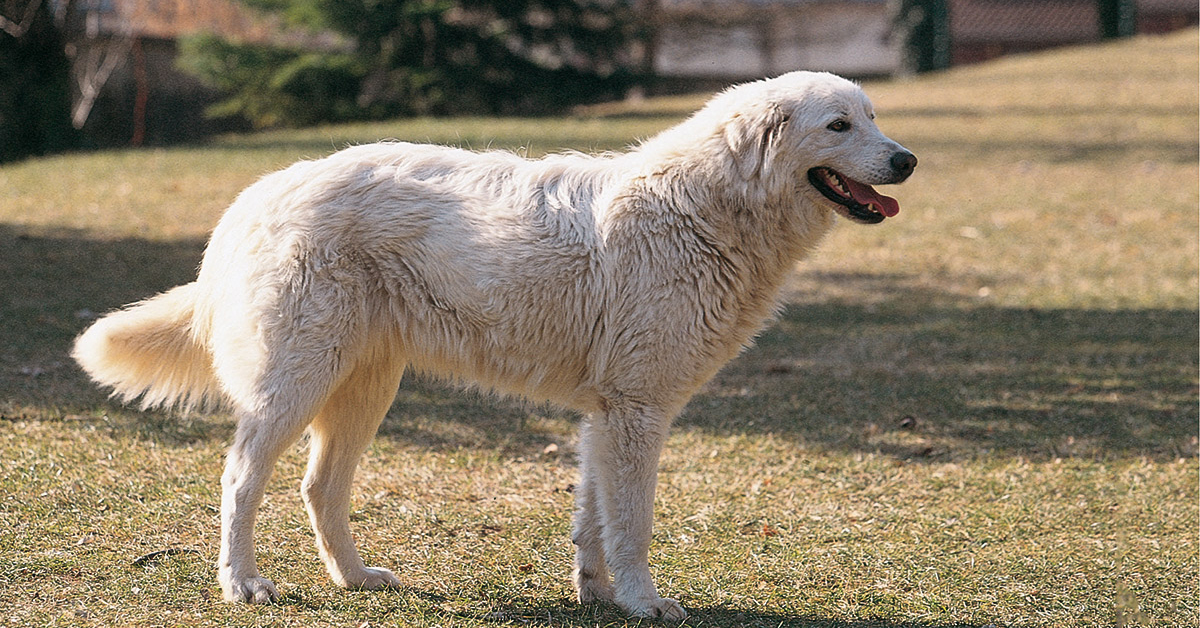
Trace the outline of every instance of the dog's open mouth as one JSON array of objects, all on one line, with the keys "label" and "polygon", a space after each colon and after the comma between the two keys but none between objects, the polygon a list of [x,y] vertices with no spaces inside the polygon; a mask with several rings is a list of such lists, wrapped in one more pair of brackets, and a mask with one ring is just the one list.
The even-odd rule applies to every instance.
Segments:
[{"label": "dog's open mouth", "polygon": [[879,193],[872,187],[849,178],[830,168],[824,167],[817,167],[809,170],[807,174],[810,183],[827,198],[846,210],[842,213],[853,220],[872,224],[881,222],[886,218],[899,214],[899,203],[895,199]]}]

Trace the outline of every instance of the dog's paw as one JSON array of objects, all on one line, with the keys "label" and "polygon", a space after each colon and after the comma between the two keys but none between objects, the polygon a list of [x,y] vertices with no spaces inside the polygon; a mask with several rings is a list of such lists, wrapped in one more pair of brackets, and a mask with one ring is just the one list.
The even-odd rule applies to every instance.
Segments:
[{"label": "dog's paw", "polygon": [[597,602],[611,602],[615,599],[613,587],[606,574],[603,578],[582,574],[577,570],[573,578],[579,601],[582,605]]},{"label": "dog's paw", "polygon": [[668,598],[656,598],[652,599],[641,599],[630,604],[618,603],[628,614],[633,616],[658,620],[676,622],[686,619],[689,615],[678,601]]},{"label": "dog's paw", "polygon": [[275,585],[268,579],[256,576],[247,578],[232,580],[223,584],[223,596],[226,601],[237,603],[266,604],[278,601],[279,597]]},{"label": "dog's paw", "polygon": [[391,571],[385,568],[371,567],[365,567],[362,571],[345,575],[338,580],[338,584],[346,589],[377,590],[391,588],[399,588],[402,584],[396,575]]}]

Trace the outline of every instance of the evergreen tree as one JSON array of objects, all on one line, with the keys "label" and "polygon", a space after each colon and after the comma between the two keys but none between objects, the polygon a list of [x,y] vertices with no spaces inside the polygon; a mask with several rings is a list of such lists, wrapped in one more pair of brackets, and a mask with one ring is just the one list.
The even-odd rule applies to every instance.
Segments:
[{"label": "evergreen tree", "polygon": [[620,96],[634,79],[629,49],[635,33],[632,8],[628,4],[588,0],[242,0],[255,8],[280,14],[289,24],[338,34],[349,43],[345,51],[324,53],[224,42],[210,36],[195,39],[185,44],[183,65],[197,75],[234,94],[217,111],[221,113],[240,113],[261,124],[304,124],[319,121],[420,114],[477,113],[541,113],[582,101]]}]

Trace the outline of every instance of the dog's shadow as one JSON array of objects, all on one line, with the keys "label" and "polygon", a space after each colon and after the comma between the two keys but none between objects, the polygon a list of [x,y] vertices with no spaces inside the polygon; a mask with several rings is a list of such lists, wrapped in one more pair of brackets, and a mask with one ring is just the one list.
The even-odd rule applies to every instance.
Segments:
[{"label": "dog's shadow", "polygon": [[[810,615],[760,612],[722,606],[686,606],[689,616],[681,622],[671,622],[647,619],[627,618],[616,606],[609,604],[596,604],[581,606],[565,599],[560,606],[522,605],[518,604],[498,605],[483,614],[453,613],[456,619],[487,624],[555,627],[642,626],[667,626],[689,628],[737,627],[742,628],[983,628],[983,625],[962,623],[937,623],[914,620],[895,621],[872,619],[835,619]],[[1004,624],[1016,628],[1018,625]]]}]

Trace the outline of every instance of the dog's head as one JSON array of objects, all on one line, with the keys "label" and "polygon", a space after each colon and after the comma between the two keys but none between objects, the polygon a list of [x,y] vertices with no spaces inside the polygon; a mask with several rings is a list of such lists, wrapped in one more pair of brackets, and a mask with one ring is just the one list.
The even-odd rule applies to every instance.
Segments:
[{"label": "dog's head", "polygon": [[874,191],[873,185],[901,183],[912,173],[918,160],[910,151],[883,135],[874,122],[873,107],[861,89],[854,83],[828,73],[793,72],[774,79],[738,86],[723,95],[732,114],[727,116],[722,132],[739,176],[748,181],[759,181],[765,188],[778,190],[799,188],[799,192],[857,222],[873,224],[899,213],[897,200]]}]

